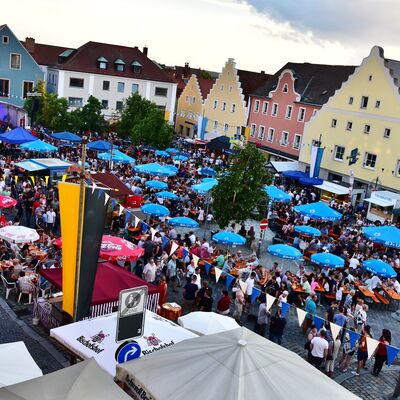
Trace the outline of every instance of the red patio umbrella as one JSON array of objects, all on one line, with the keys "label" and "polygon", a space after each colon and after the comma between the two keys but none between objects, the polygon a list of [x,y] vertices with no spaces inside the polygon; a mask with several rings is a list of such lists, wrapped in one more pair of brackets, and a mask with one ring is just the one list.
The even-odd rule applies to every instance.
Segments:
[{"label": "red patio umbrella", "polygon": [[14,206],[17,204],[17,200],[9,196],[4,196],[0,195],[0,208],[9,208]]}]

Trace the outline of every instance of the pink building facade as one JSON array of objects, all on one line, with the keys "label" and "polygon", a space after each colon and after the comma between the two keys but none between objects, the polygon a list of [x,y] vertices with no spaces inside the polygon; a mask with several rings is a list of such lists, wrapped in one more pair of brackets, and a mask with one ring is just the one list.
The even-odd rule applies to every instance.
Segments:
[{"label": "pink building facade", "polygon": [[[268,83],[254,92],[250,97],[248,126],[250,130],[249,135],[249,141],[256,144],[259,148],[266,152],[269,160],[297,160],[302,146],[302,137],[305,125],[336,90],[352,71],[353,67],[317,65],[308,63],[302,64],[288,63],[282,69],[278,71]],[[341,72],[335,77],[334,73],[336,69]]]}]

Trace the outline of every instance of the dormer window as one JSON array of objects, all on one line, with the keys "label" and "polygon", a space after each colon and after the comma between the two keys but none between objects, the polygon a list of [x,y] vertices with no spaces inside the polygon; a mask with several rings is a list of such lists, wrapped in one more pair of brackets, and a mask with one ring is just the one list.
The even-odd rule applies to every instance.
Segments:
[{"label": "dormer window", "polygon": [[98,58],[97,61],[99,69],[105,70],[107,69],[108,61],[107,59],[101,56],[101,57]]},{"label": "dormer window", "polygon": [[115,59],[115,63],[114,61],[116,71],[120,72],[124,72],[125,70],[125,62],[123,60],[119,59],[117,59],[116,61]]},{"label": "dormer window", "polygon": [[140,74],[142,71],[142,64],[140,64],[140,62],[136,61],[136,60],[132,62],[131,65],[133,73],[138,74]]}]

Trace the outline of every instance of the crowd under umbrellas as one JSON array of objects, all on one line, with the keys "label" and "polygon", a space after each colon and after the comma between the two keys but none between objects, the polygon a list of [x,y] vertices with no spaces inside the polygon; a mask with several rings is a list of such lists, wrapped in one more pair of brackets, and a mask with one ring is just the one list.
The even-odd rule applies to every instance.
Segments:
[{"label": "crowd under umbrellas", "polygon": [[[248,289],[251,285],[259,289],[260,293],[254,304],[265,304],[266,295],[276,297],[276,315],[266,313],[262,324],[268,325],[272,318],[281,318],[279,304],[290,301],[297,306],[305,305],[308,314],[312,314],[314,298],[317,288],[320,296],[332,295],[340,308],[346,306],[346,327],[353,328],[365,336],[364,328],[368,325],[368,319],[362,320],[361,328],[357,322],[357,308],[369,296],[363,298],[361,289],[379,299],[390,288],[400,293],[396,269],[400,267],[397,251],[400,247],[399,229],[393,226],[364,227],[367,223],[361,212],[359,216],[347,206],[314,201],[311,189],[306,189],[300,184],[282,184],[265,188],[271,203],[271,217],[277,216],[285,221],[279,232],[285,243],[268,246],[268,252],[278,258],[297,261],[299,271],[295,274],[288,274],[277,265],[263,265],[254,253],[246,260],[235,246],[243,246],[250,242],[248,233],[231,226],[202,240],[190,231],[185,234],[177,234],[175,227],[194,230],[207,222],[212,222],[211,190],[218,184],[218,174],[223,172],[224,163],[221,158],[209,156],[206,162],[191,149],[186,152],[173,148],[161,150],[137,148],[107,141],[91,141],[88,147],[91,152],[88,158],[90,172],[109,171],[111,161],[117,165],[112,170],[133,192],[144,196],[146,202],[141,208],[149,227],[188,249],[189,255],[180,259],[176,268],[180,269],[183,277],[188,278],[197,272],[190,270],[194,255],[208,260],[213,267],[220,266],[226,277],[234,275],[233,289],[245,285],[243,300],[239,290],[235,290],[235,299],[231,307],[236,320],[241,324],[247,316],[253,296]],[[143,257],[146,265],[137,269],[135,264],[128,264],[127,268],[156,284],[163,282],[163,275],[171,283],[173,267],[167,267],[171,257],[166,257],[156,239],[151,237],[144,240],[139,238],[136,244],[142,250],[133,257],[121,261],[135,261]],[[160,257],[157,274],[146,274],[146,266],[152,257]],[[50,146],[64,140],[73,141],[74,137],[64,133],[47,137]],[[67,147],[62,153],[66,160],[77,161],[79,154],[75,148]],[[33,145],[37,139],[32,140],[22,132],[20,138],[7,139],[11,145],[21,145],[18,141],[30,139],[24,143]],[[121,220],[115,233],[125,235],[124,216],[117,215]],[[49,239],[42,247],[52,247],[53,233],[44,227],[44,231]],[[301,264],[308,256],[309,260],[308,272]],[[52,204],[57,195],[53,191],[51,200],[44,194],[47,201]],[[271,338],[278,341],[276,334],[270,325]],[[0,238],[18,243],[4,233]],[[18,224],[5,227],[17,231]],[[214,308],[217,312],[228,311],[218,309],[219,302]],[[116,244],[109,244],[107,249],[114,248]],[[316,365],[315,357],[309,359]],[[155,242],[152,247],[146,241]],[[316,329],[309,325],[310,332]],[[128,227],[133,221],[126,221]],[[110,251],[102,254],[110,256]],[[26,217],[23,210],[21,217]],[[23,191],[17,190],[18,195]]]}]

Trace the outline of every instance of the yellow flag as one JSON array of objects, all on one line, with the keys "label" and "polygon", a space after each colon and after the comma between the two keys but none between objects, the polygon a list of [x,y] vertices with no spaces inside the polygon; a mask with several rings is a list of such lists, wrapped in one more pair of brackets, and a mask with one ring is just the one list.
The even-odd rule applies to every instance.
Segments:
[{"label": "yellow flag", "polygon": [[67,174],[63,174],[62,177],[62,182],[65,182],[67,177]]},{"label": "yellow flag", "polygon": [[18,178],[20,178],[16,175],[17,176],[14,176],[15,182],[17,185],[18,181]]},{"label": "yellow flag", "polygon": [[48,186],[49,178],[49,176],[45,176],[45,180],[46,186]]},{"label": "yellow flag", "polygon": [[248,128],[247,126],[245,129],[245,135],[246,141],[248,141],[250,130],[249,126]]},{"label": "yellow flag", "polygon": [[33,185],[35,185],[35,177],[34,176],[30,176],[30,178],[32,182]]},{"label": "yellow flag", "polygon": [[169,120],[169,111],[165,111],[164,116],[164,120],[167,121]]}]

